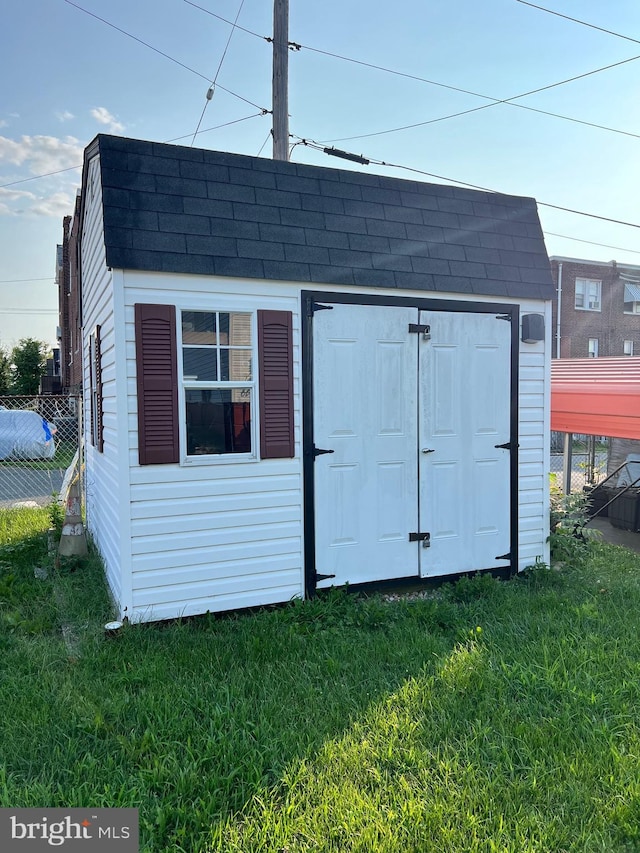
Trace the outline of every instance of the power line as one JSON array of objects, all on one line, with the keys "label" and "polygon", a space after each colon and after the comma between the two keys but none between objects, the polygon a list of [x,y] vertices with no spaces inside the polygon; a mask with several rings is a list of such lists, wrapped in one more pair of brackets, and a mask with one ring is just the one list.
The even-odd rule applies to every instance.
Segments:
[{"label": "power line", "polygon": [[226,18],[203,7],[189,0],[184,0],[185,3],[206,13],[207,14],[232,26],[239,30],[271,43],[272,38],[267,36],[263,36],[245,27],[238,25]]},{"label": "power line", "polygon": [[[0,189],[8,187],[38,179],[47,177],[76,169],[82,168],[82,163],[78,165],[55,171],[41,174],[0,185]],[[242,118],[230,121],[198,132],[199,135],[239,123],[255,117],[260,117],[265,115],[269,112],[261,109],[261,111]],[[167,143],[174,142],[191,137],[191,132],[190,133],[164,141]]]},{"label": "power line", "polygon": [[[267,114],[265,111],[261,111],[242,118],[223,123],[203,130],[197,131],[195,132],[199,135],[246,121],[256,117],[261,117]],[[166,143],[174,142],[191,137],[191,133],[165,140]]]},{"label": "power line", "polygon": [[[495,99],[485,95],[432,81],[423,80],[434,85],[472,95],[493,102],[488,104],[422,122],[370,133],[346,137],[324,140],[328,143],[348,141],[391,133],[439,122],[469,114],[502,104],[544,114],[566,120],[595,127],[612,132],[640,138],[640,135],[600,125],[594,124],[570,117],[514,103],[515,100],[555,88],[640,59],[640,55],[633,57],[578,75],[504,99]],[[389,70],[354,60],[346,60],[382,70]],[[343,60],[348,58],[335,55]]]},{"label": "power line", "polygon": [[54,282],[55,278],[52,276],[46,276],[48,277],[36,278],[17,279],[9,280],[0,280],[0,284],[17,283],[30,282],[41,281],[45,281]]},{"label": "power line", "polygon": [[601,243],[583,239],[555,233],[554,232],[544,231],[545,236],[554,236],[560,238],[592,245],[635,254],[640,254],[640,251]]},{"label": "power line", "polygon": [[13,186],[34,180],[59,174],[76,169],[82,168],[82,164],[71,167],[37,175],[30,177],[17,180],[0,185],[0,189]]},{"label": "power line", "polygon": [[237,22],[243,7],[245,0],[241,0],[240,5],[230,32],[224,49],[217,69],[214,77],[207,92],[203,109],[191,142],[191,148],[193,146],[208,105],[214,96],[217,79],[223,64],[231,39],[236,28]]},{"label": "power line", "polygon": [[[145,41],[99,16],[78,5],[70,0],[63,0],[68,4],[101,22],[174,63],[186,70],[196,75],[209,82],[210,78],[155,47]],[[263,109],[262,107],[230,90],[219,84],[218,88],[238,99],[258,109]]]},{"label": "power line", "polygon": [[31,309],[27,308],[19,309],[4,309],[0,309],[0,314],[19,315],[42,315],[57,314],[59,313],[57,309]]},{"label": "power line", "polygon": [[[364,157],[360,155],[355,155],[325,147],[323,143],[307,139],[290,134],[291,137],[299,140],[301,144],[329,155],[344,157],[347,153],[346,159],[355,159],[359,162],[364,162],[391,168],[395,168],[460,185],[487,192],[498,194],[506,194],[498,190],[429,172],[417,168]],[[550,203],[540,201],[536,198],[536,203],[541,206],[612,223],[640,229],[640,224],[624,221]]]},{"label": "power line", "polygon": [[[639,134],[540,109],[513,103],[515,100],[572,82],[580,79],[638,59],[638,56],[570,78],[505,99],[499,99],[459,87],[432,80],[427,78],[339,54],[292,41],[289,46],[297,50],[302,49],[394,75],[490,101],[489,104],[422,122],[415,123],[387,130],[347,137],[325,140],[329,143],[346,141],[397,132],[439,122],[469,114],[496,105],[505,104],[563,120],[595,128],[636,138],[640,138]],[[223,22],[233,26],[233,22],[189,0],[183,0],[188,4]],[[247,28],[237,26],[237,28],[257,38],[271,42],[271,37],[261,35]]]},{"label": "power line", "polygon": [[561,13],[535,4],[527,1],[528,0],[515,0],[522,4],[545,12],[553,15],[605,33],[640,45],[640,40],[619,33],[587,22]]}]

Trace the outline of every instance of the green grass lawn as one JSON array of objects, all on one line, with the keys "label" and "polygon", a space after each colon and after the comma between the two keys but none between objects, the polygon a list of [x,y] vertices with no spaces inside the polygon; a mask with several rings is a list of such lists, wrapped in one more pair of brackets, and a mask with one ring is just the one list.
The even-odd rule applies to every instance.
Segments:
[{"label": "green grass lawn", "polygon": [[141,850],[195,853],[267,851],[386,851],[492,852],[640,851],[640,557],[596,542],[579,565],[558,571],[541,568],[507,583],[483,577],[444,587],[432,598],[394,601],[334,594],[320,600],[233,617],[204,617],[177,623],[127,627],[118,638],[105,639],[101,627],[110,614],[97,559],[67,564],[44,581],[34,578],[33,568],[50,565],[45,534],[50,522],[46,511],[16,510],[0,514],[0,806],[127,806],[140,808]]}]

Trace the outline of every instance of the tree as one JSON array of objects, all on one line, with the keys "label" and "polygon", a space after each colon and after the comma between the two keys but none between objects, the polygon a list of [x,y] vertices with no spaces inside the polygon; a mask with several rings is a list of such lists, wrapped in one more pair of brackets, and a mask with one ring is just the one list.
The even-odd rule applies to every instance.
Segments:
[{"label": "tree", "polygon": [[0,346],[0,397],[10,393],[11,378],[10,363],[9,357],[4,347]]},{"label": "tree", "polygon": [[46,359],[48,347],[45,343],[31,338],[22,338],[17,346],[13,348],[11,355],[11,392],[16,395],[34,395],[38,394],[41,376],[46,372]]}]

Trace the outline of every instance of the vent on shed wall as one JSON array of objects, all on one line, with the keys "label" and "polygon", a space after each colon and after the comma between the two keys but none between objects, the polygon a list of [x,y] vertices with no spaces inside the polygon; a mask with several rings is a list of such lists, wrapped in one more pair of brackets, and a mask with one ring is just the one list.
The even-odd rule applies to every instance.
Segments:
[{"label": "vent on shed wall", "polygon": [[94,332],[89,337],[89,373],[90,395],[90,433],[91,443],[99,452],[103,452],[104,443],[103,438],[103,400],[102,377],[101,348],[101,326],[97,325]]},{"label": "vent on shed wall", "polygon": [[290,312],[259,310],[258,316],[259,377],[260,381],[260,421],[261,425],[260,448],[262,458],[282,458],[294,456],[293,379],[292,316]]},{"label": "vent on shed wall", "polygon": [[178,403],[177,390],[176,308],[171,305],[157,305],[135,304],[135,324],[137,371],[139,459],[140,465],[173,463],[179,461]]}]

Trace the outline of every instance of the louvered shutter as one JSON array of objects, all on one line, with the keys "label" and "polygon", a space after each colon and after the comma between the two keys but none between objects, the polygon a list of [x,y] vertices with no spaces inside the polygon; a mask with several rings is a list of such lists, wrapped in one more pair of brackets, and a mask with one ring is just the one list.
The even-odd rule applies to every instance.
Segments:
[{"label": "louvered shutter", "polygon": [[282,458],[294,456],[293,376],[292,312],[260,310],[258,314],[258,332],[260,423],[260,450],[262,458]]},{"label": "louvered shutter", "polygon": [[94,359],[95,401],[95,411],[94,415],[95,421],[95,444],[99,452],[103,452],[104,445],[103,436],[103,399],[102,376],[101,351],[101,326],[97,324],[95,332]]},{"label": "louvered shutter", "polygon": [[157,305],[135,304],[135,323],[137,374],[139,461],[141,465],[174,463],[179,461],[178,393],[177,384],[176,309],[171,305]]}]

